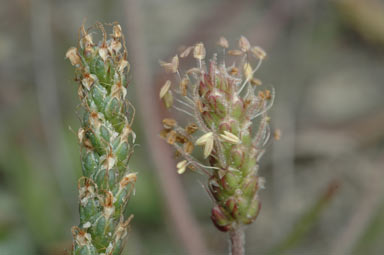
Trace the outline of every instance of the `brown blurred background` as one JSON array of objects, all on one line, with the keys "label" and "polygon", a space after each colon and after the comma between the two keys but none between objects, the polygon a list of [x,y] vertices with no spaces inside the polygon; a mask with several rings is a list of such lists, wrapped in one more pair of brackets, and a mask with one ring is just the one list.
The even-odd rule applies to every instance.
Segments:
[{"label": "brown blurred background", "polygon": [[258,1],[182,0],[1,0],[0,7],[0,255],[66,254],[71,246],[70,226],[78,224],[76,181],[81,173],[77,139],[72,130],[77,130],[79,123],[75,113],[78,102],[72,66],[64,58],[66,50],[77,43],[77,32],[85,17],[88,27],[98,21],[107,23],[119,20],[125,33],[132,67],[128,96],[138,110],[135,126],[138,145],[130,166],[139,172],[136,194],[129,205],[134,216],[125,254],[227,254],[226,235],[217,231],[209,220],[211,203],[201,184],[206,181],[202,176],[189,172],[182,176],[177,175],[172,151],[157,135],[162,117],[172,115],[160,106],[157,94],[164,78],[158,64],[159,59],[168,60],[180,46],[202,41],[207,47],[208,56],[212,55],[216,40],[223,35],[234,45],[241,34],[267,51],[268,57],[257,75],[265,84],[275,86],[277,97],[271,114],[273,127],[282,129],[282,139],[269,147],[262,161],[260,174],[267,179],[266,188],[260,192],[263,208],[256,222],[247,229],[246,247],[249,254],[384,254],[384,86],[384,0],[262,0]]}]

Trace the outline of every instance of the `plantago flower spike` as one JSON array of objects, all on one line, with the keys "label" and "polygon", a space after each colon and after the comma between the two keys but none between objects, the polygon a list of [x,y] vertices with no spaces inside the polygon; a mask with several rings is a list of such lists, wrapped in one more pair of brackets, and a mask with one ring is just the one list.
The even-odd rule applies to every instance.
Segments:
[{"label": "plantago flower spike", "polygon": [[[229,46],[228,42],[223,36],[218,41],[222,54],[214,54],[212,59],[205,61],[206,51],[202,42],[186,48],[180,57],[185,59],[191,51],[197,62],[196,66],[184,72],[178,68],[173,70],[174,76],[165,84],[173,84],[166,87],[167,93],[173,92],[173,106],[163,98],[164,102],[168,108],[172,108],[186,114],[190,122],[185,128],[173,121],[171,125],[166,125],[161,135],[166,139],[170,136],[182,136],[187,139],[171,143],[176,149],[179,155],[185,159],[177,164],[178,173],[183,173],[186,167],[199,171],[208,175],[208,189],[214,201],[211,218],[216,227],[222,231],[233,231],[253,222],[256,218],[260,209],[260,202],[258,196],[258,190],[262,187],[263,179],[258,176],[258,165],[270,136],[269,119],[267,112],[273,104],[274,96],[274,90],[261,88],[261,82],[253,76],[266,56],[265,52],[259,47],[252,46],[243,35],[239,40],[237,49],[227,50]],[[184,144],[194,144],[203,149],[203,157],[209,159],[204,163],[191,155],[193,147],[186,151]],[[226,58],[230,59],[237,64],[226,65]],[[163,64],[164,69],[169,73],[169,67]],[[175,84],[188,84],[185,86],[175,86]],[[164,94],[164,86],[160,93]],[[231,56],[226,56],[226,51]],[[190,127],[194,127],[193,133]]]},{"label": "plantago flower spike", "polygon": [[68,50],[66,56],[75,67],[75,75],[79,85],[78,94],[80,98],[83,114],[78,135],[81,151],[82,171],[83,175],[78,182],[79,198],[80,224],[72,228],[73,238],[72,255],[94,255],[98,254],[111,255],[121,254],[129,222],[133,216],[126,217],[127,204],[136,182],[136,174],[128,167],[129,158],[133,151],[135,135],[131,128],[134,117],[134,108],[126,99],[127,74],[129,66],[125,44],[120,25],[113,24],[113,33],[108,39],[102,24],[96,24],[102,35],[102,40],[96,44],[92,41],[92,33],[81,26],[79,48],[72,47]]}]

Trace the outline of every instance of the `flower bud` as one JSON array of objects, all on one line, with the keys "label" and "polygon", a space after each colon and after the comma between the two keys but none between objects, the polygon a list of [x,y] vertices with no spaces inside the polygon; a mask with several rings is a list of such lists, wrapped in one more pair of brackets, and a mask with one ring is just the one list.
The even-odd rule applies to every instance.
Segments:
[{"label": "flower bud", "polygon": [[220,206],[216,206],[212,208],[211,217],[211,219],[217,228],[222,231],[225,232],[229,231],[231,228],[231,219],[226,216]]}]

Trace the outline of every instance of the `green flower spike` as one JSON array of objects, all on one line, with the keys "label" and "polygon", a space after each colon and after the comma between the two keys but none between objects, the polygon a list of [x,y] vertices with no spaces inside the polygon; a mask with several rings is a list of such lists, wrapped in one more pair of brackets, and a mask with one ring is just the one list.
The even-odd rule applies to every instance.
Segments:
[{"label": "green flower spike", "polygon": [[[264,179],[258,176],[258,164],[270,136],[269,119],[267,112],[273,104],[274,94],[274,89],[263,89],[260,81],[253,76],[267,55],[260,47],[252,46],[245,37],[240,37],[238,49],[228,50],[228,41],[222,37],[218,43],[221,53],[219,57],[216,53],[206,64],[204,60],[206,56],[206,51],[202,42],[186,48],[169,62],[159,62],[165,71],[174,75],[160,89],[160,96],[166,107],[175,109],[188,117],[190,123],[180,124],[174,119],[163,119],[164,129],[161,134],[164,139],[175,147],[178,153],[183,159],[177,164],[178,172],[183,173],[188,168],[208,175],[208,190],[214,202],[211,217],[212,221],[219,230],[233,233],[244,226],[252,223],[256,218],[259,212],[261,204],[258,195],[259,189],[263,187]],[[198,65],[183,72],[179,68],[179,60],[187,57],[192,54]],[[202,147],[204,160],[198,160],[192,154],[194,145]],[[226,65],[226,60],[230,60],[233,65]],[[253,68],[251,62],[257,62]]]},{"label": "green flower spike", "polygon": [[128,202],[136,181],[136,173],[131,171],[128,164],[134,146],[135,134],[130,127],[134,118],[134,107],[126,100],[127,74],[129,67],[124,38],[119,24],[115,23],[113,27],[113,32],[109,39],[102,24],[96,24],[102,35],[101,42],[93,43],[92,29],[85,30],[83,25],[80,30],[80,39],[78,48],[72,47],[67,51],[66,56],[75,68],[75,80],[79,82],[78,95],[81,101],[82,111],[81,127],[78,132],[78,137],[81,148],[82,177],[78,181],[79,197],[80,225],[71,228],[74,238],[72,251],[73,255],[94,255],[98,254],[109,255],[116,255],[121,254],[129,223],[133,216],[126,212]]}]

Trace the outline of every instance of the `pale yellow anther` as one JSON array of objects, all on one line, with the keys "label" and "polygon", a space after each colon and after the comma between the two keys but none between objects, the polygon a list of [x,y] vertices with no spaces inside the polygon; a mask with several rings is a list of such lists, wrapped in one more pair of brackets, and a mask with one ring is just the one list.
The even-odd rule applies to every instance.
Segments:
[{"label": "pale yellow anther", "polygon": [[194,58],[201,60],[203,60],[204,59],[206,55],[206,51],[203,43],[199,43],[195,45],[193,54]]},{"label": "pale yellow anther", "polygon": [[240,51],[246,52],[250,50],[251,46],[247,38],[243,36],[242,35],[239,41],[239,48],[242,50]]},{"label": "pale yellow anther", "polygon": [[188,161],[187,163],[187,160],[183,160],[183,161],[178,162],[176,166],[178,170],[177,169],[178,174],[183,174],[185,172],[187,165]]},{"label": "pale yellow anther", "polygon": [[251,52],[256,56],[254,57],[260,58],[258,59],[262,60],[266,57],[266,53],[261,47],[255,46],[251,48]]},{"label": "pale yellow anther", "polygon": [[218,42],[217,43],[218,45],[224,48],[228,48],[229,46],[229,44],[226,38],[224,37],[220,37]]},{"label": "pale yellow anther", "polygon": [[185,57],[189,56],[190,53],[193,48],[194,50],[194,47],[192,46],[187,47],[184,51],[183,49],[183,51],[180,55],[181,58],[185,58]]},{"label": "pale yellow anther", "polygon": [[226,131],[224,131],[224,134],[220,134],[220,138],[224,139],[223,140],[232,144],[240,144],[241,142],[241,141],[237,136],[230,132]]},{"label": "pale yellow anther", "polygon": [[199,138],[196,140],[195,145],[204,145],[208,140],[213,139],[213,132],[209,132],[203,135]]},{"label": "pale yellow anther", "polygon": [[162,98],[166,95],[169,90],[171,86],[171,81],[169,80],[168,79],[162,87],[159,94],[159,97]]},{"label": "pale yellow anther", "polygon": [[194,67],[186,71],[187,74],[191,74],[192,73],[197,74],[201,73],[201,69],[197,68],[198,67]]},{"label": "pale yellow anther", "polygon": [[179,65],[179,59],[177,55],[175,55],[172,59],[172,61],[171,62],[174,69],[174,70],[172,71],[177,72]]},{"label": "pale yellow anther", "polygon": [[116,25],[114,25],[113,28],[113,33],[114,37],[118,38],[122,36],[122,32],[121,32],[122,30],[120,25],[118,24]]},{"label": "pale yellow anther", "polygon": [[211,153],[212,152],[214,143],[213,132],[209,132],[205,134],[198,139],[197,140],[195,143],[195,145],[204,145],[204,158],[207,158]]},{"label": "pale yellow anther", "polygon": [[179,61],[178,57],[179,56],[175,55],[170,63],[162,61],[159,61],[161,66],[164,68],[167,73],[176,73],[178,71]]},{"label": "pale yellow anther", "polygon": [[204,158],[207,158],[211,153],[212,152],[214,143],[213,136],[211,138],[206,141],[204,149]]},{"label": "pale yellow anther", "polygon": [[251,64],[248,62],[246,62],[243,67],[244,75],[246,79],[247,80],[251,80],[253,77],[253,72]]}]

